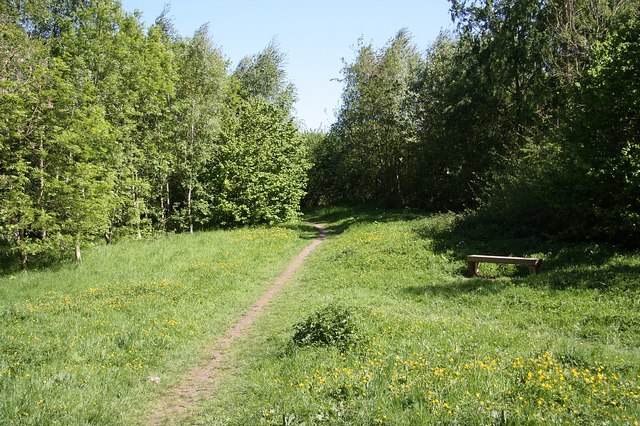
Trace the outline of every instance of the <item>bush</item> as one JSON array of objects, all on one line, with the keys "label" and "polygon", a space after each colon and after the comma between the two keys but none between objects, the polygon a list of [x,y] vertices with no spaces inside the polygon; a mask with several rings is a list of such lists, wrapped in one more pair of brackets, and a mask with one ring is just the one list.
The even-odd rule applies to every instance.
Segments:
[{"label": "bush", "polygon": [[305,320],[299,323],[294,326],[295,333],[293,337],[294,344],[301,346],[335,346],[344,350],[356,343],[358,337],[352,308],[340,306],[328,306],[313,313]]}]

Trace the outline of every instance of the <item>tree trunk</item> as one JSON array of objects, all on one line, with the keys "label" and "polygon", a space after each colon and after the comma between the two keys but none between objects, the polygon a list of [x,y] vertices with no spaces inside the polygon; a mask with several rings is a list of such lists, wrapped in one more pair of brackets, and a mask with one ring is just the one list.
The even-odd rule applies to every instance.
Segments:
[{"label": "tree trunk", "polygon": [[166,205],[167,213],[166,211],[167,223],[171,214],[170,194],[170,189],[169,182],[167,179],[166,186]]},{"label": "tree trunk", "polygon": [[[188,216],[189,232],[193,233],[192,208],[192,194],[193,188],[192,177],[189,178],[189,183],[187,199],[188,209]],[[193,158],[193,152],[195,140],[195,125],[194,120],[192,114],[191,133],[189,148],[188,157],[189,163]],[[192,168],[193,166],[191,163],[190,165]]]},{"label": "tree trunk", "polygon": [[193,185],[190,183],[189,185],[187,197],[188,220],[189,228],[189,232],[193,234],[193,230],[192,209],[192,193]]},{"label": "tree trunk", "polygon": [[111,226],[109,228],[104,234],[105,241],[107,245],[110,245],[112,243],[112,239],[113,233]]},{"label": "tree trunk", "polygon": [[[138,239],[142,239],[141,229],[140,225],[141,221],[141,217],[139,203],[139,199],[137,191],[137,187],[134,186],[132,189],[133,189],[133,198],[134,204],[135,218],[134,219],[137,233],[137,237]],[[137,175],[134,175],[134,180],[137,180]]]},{"label": "tree trunk", "polygon": [[[43,137],[41,134],[39,147],[40,155],[39,161],[40,183],[40,187],[39,198],[38,202],[41,207],[41,214],[43,218],[45,216],[44,201],[45,178],[44,165],[44,144]],[[41,238],[44,240],[47,236],[47,230],[43,227],[41,230]]]},{"label": "tree trunk", "polygon": [[75,248],[75,259],[78,264],[82,263],[82,261],[81,250],[79,241],[76,241]]},{"label": "tree trunk", "polygon": [[28,262],[28,256],[25,252],[21,251],[20,250],[21,265],[21,269],[22,271],[26,271],[27,270]]},{"label": "tree trunk", "polygon": [[160,200],[161,206],[161,222],[160,224],[163,231],[166,231],[167,213],[166,215],[165,200],[164,195],[161,189],[161,195]]},{"label": "tree trunk", "polygon": [[167,214],[167,218],[169,217],[170,201],[170,188],[169,183],[167,180],[166,187],[166,198]]},{"label": "tree trunk", "polygon": [[398,202],[400,206],[404,206],[404,200],[400,175],[397,171],[395,175],[396,184],[396,188],[398,195]]}]

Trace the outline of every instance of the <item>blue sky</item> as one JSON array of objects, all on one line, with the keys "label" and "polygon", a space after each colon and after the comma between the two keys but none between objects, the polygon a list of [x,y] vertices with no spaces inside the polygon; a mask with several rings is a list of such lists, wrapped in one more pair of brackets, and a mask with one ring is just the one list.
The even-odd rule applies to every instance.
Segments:
[{"label": "blue sky", "polygon": [[[274,38],[287,56],[287,76],[296,86],[299,99],[295,106],[297,116],[309,129],[326,128],[334,121],[334,112],[339,107],[342,84],[334,79],[340,78],[344,60],[351,62],[355,56],[355,47],[360,37],[365,42],[370,42],[377,48],[381,47],[403,27],[408,29],[420,50],[425,50],[442,29],[451,27],[448,0],[324,0],[320,1],[290,0],[235,0],[216,1],[194,0],[173,0],[170,15],[178,32],[184,36],[191,36],[198,27],[208,22],[210,34],[214,42],[228,58],[233,69],[241,58],[259,52]],[[143,20],[149,25],[162,10],[165,2],[161,0],[122,0],[124,9],[132,13],[136,9],[143,11]]]}]

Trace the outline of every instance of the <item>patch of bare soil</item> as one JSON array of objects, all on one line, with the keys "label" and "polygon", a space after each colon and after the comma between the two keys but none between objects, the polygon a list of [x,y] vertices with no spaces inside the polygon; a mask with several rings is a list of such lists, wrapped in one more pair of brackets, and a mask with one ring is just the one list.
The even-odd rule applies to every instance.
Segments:
[{"label": "patch of bare soil", "polygon": [[223,336],[212,342],[203,360],[186,373],[178,386],[167,391],[157,404],[157,408],[148,415],[145,423],[151,425],[160,425],[170,423],[176,423],[203,398],[211,398],[219,384],[221,371],[220,366],[227,356],[228,350],[236,339],[245,335],[247,330],[263,312],[268,303],[277,295],[310,253],[314,251],[325,239],[325,230],[323,226],[315,224],[315,226],[319,233],[315,240],[299,253],[292,261],[287,268],[260,297]]}]

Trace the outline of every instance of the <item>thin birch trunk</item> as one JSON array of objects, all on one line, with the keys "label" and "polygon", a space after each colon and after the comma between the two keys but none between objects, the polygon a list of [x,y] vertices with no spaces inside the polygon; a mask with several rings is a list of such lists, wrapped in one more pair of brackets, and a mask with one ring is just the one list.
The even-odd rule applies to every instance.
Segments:
[{"label": "thin birch trunk", "polygon": [[82,260],[80,242],[78,238],[75,243],[75,259],[78,264],[82,263]]},{"label": "thin birch trunk", "polygon": [[[40,182],[39,202],[41,209],[41,214],[43,218],[45,216],[44,201],[45,180],[44,161],[44,144],[43,137],[41,134],[40,139],[39,150],[40,156],[39,160]],[[41,230],[41,238],[44,240],[47,236],[47,231],[43,224],[43,228]]]},{"label": "thin birch trunk", "polygon": [[193,233],[192,209],[192,193],[193,187],[191,183],[189,185],[187,197],[188,216],[189,232]]}]

